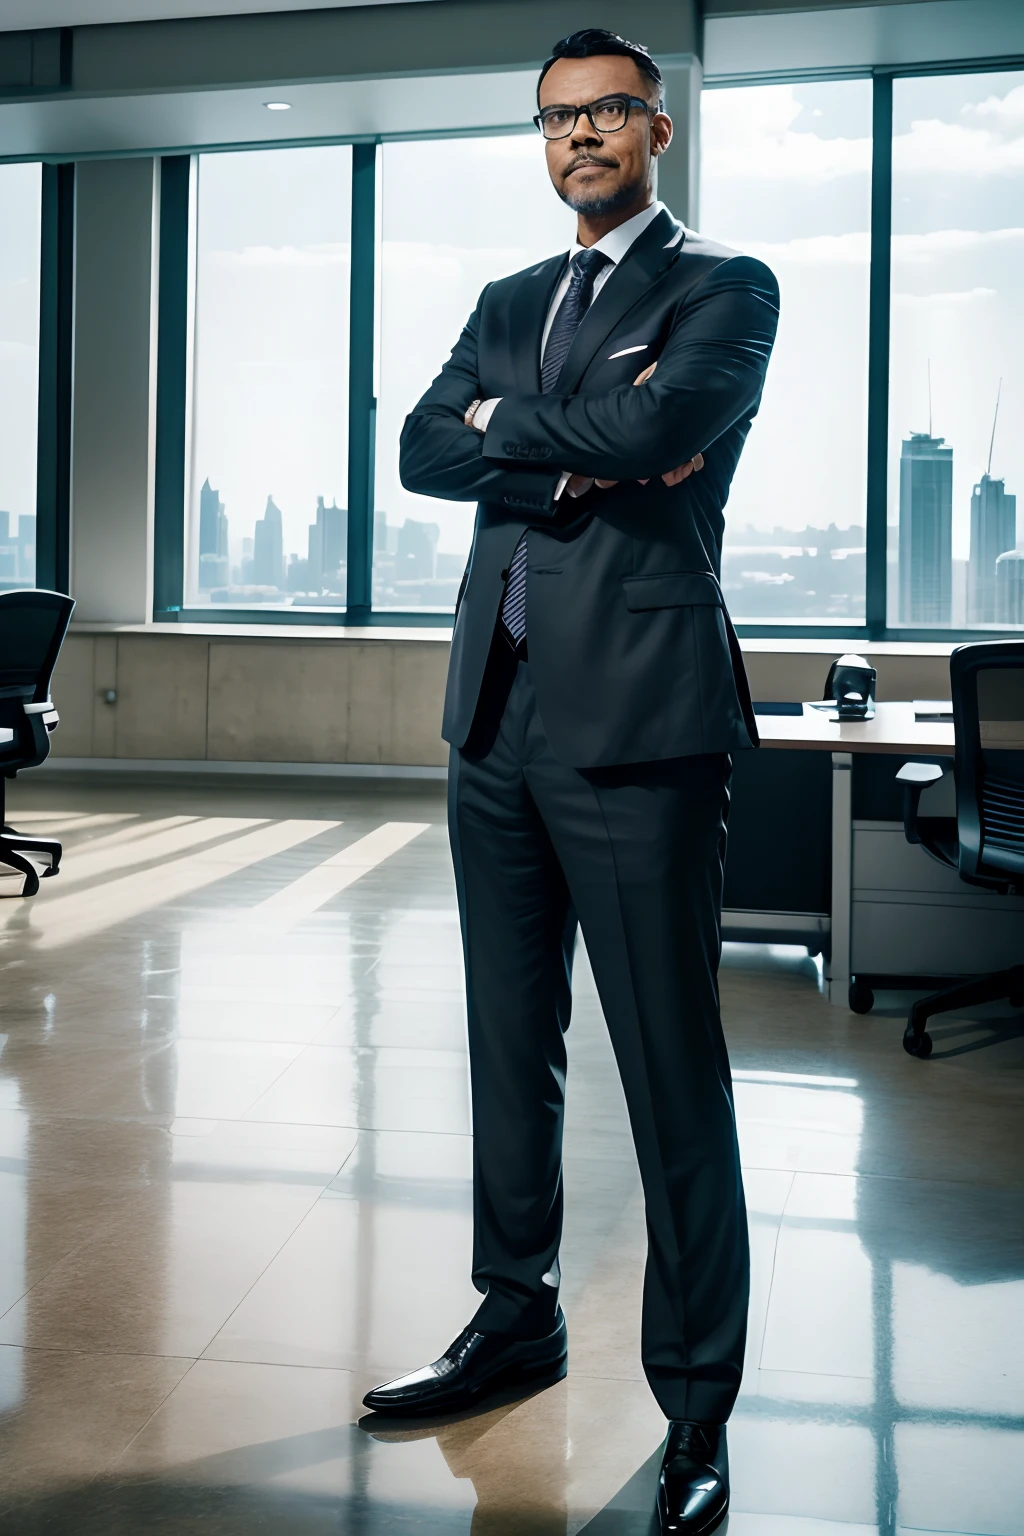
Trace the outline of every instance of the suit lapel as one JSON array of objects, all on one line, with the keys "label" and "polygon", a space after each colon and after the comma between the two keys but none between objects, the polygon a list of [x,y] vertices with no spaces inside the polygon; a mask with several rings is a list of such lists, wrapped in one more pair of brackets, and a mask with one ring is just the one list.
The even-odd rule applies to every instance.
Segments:
[{"label": "suit lapel", "polygon": [[510,349],[516,388],[524,393],[535,394],[540,393],[540,350],[544,324],[553,293],[566,266],[566,257],[561,255],[549,259],[527,272],[516,287],[510,301],[509,327]]},{"label": "suit lapel", "polygon": [[685,236],[684,228],[664,208],[633,245],[600,290],[576,332],[557,384],[558,394],[572,394],[578,387],[587,369],[606,339],[629,311],[678,257],[683,247]]}]

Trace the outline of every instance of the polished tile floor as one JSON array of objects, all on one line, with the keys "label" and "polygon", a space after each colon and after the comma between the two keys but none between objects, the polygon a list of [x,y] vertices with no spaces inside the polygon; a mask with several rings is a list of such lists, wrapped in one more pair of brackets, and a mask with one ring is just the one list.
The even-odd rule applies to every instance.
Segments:
[{"label": "polished tile floor", "polygon": [[[72,781],[52,774],[12,785],[11,819],[64,837],[65,870],[27,903],[0,879],[0,1039],[0,1531],[115,1536],[147,1532],[481,1536],[646,1536],[662,1423],[637,1361],[644,1216],[623,1102],[584,953],[580,953],[570,1051],[564,1299],[570,1334],[570,1376],[555,1389],[449,1423],[391,1428],[360,1414],[368,1385],[437,1355],[471,1315],[469,1114],[458,932],[440,786],[311,788]],[[933,1059],[920,1064],[899,1048],[905,998],[885,997],[869,1019],[827,1005],[815,963],[800,951],[729,947],[721,976],[750,1206],[753,1282],[746,1378],[730,1434],[734,1490],[731,1536],[1024,1536],[1024,1028],[1006,1009],[937,1025]]]}]

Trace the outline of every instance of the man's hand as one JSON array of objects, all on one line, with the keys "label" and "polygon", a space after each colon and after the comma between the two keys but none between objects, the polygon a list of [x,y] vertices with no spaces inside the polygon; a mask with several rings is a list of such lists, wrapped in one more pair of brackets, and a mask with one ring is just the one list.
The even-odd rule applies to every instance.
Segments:
[{"label": "man's hand", "polygon": [[[697,453],[692,459],[670,471],[663,473],[661,477],[666,486],[672,487],[682,482],[692,474],[701,470],[705,464],[702,454]],[[634,381],[634,387],[643,385],[655,372],[657,365],[657,360],[643,370]],[[597,479],[593,483],[598,487],[604,489],[613,487],[618,481]],[[643,485],[649,483],[647,479],[643,479],[638,482]],[[571,492],[572,480],[567,488]]]},{"label": "man's hand", "polygon": [[[485,432],[493,409],[499,402],[498,398],[482,401],[478,398],[471,402],[464,415],[464,423],[481,433]],[[564,486],[564,493],[574,499],[583,495],[594,485],[604,489],[614,486],[618,481],[597,479],[579,474],[572,474]],[[701,470],[704,464],[703,456],[699,452],[690,461],[664,473],[661,477],[666,486],[672,487],[680,483],[692,474]],[[634,381],[634,386],[643,385],[655,372],[657,365],[657,360],[643,370]],[[646,478],[638,482],[645,485],[649,483]]]}]

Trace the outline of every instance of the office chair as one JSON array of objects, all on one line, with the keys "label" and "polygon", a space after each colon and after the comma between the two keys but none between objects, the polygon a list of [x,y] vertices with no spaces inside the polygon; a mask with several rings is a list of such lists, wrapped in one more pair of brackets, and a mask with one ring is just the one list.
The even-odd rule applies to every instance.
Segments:
[{"label": "office chair", "polygon": [[70,596],[42,590],[18,590],[0,593],[0,864],[24,873],[23,896],[32,896],[39,890],[39,873],[26,854],[33,853],[49,858],[45,876],[58,873],[62,849],[59,840],[24,836],[6,824],[6,781],[23,769],[43,763],[50,750],[49,737],[60,721],[50,698],[50,680],[75,605]]},{"label": "office chair", "polygon": [[[954,650],[949,661],[955,734],[956,817],[922,817],[918,812],[922,790],[942,777],[949,765],[906,763],[896,776],[904,788],[904,828],[907,841],[920,844],[931,857],[956,870],[964,882],[1005,894],[1024,894],[1024,639],[967,644]],[[1006,999],[1015,1007],[1024,1007],[1024,964],[961,982],[913,1004],[902,1043],[909,1054],[925,1059],[933,1045],[925,1025],[931,1016],[974,1004]],[[1024,960],[1024,933],[1020,949]]]}]

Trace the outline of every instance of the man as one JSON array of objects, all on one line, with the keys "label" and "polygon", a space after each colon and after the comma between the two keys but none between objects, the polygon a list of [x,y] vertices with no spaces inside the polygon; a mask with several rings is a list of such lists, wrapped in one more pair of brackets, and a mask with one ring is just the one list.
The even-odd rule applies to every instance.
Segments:
[{"label": "man", "polygon": [[466,1330],[436,1363],[368,1393],[366,1406],[384,1413],[448,1414],[498,1387],[532,1389],[564,1376],[568,1344],[558,1296],[562,1195],[561,1146],[571,965],[577,922],[582,927],[625,1091],[645,1193],[649,1239],[641,1349],[647,1379],[670,1424],[658,1496],[663,1531],[710,1532],[729,1505],[724,1426],[740,1386],[748,1295],[748,1245],[729,1068],[719,1014],[717,972],[731,751],[758,743],[741,657],[718,583],[725,499],[764,381],[778,318],[778,285],[764,265],[694,236],[653,199],[654,164],[672,140],[657,67],[644,49],[592,28],[560,42],[539,77],[539,117],[553,187],[579,216],[574,250],[486,288],[449,361],[407,420],[402,436],[401,479],[415,493],[479,501],[472,551],[457,610],[443,729],[451,748],[450,825],[465,950],[474,1125],[474,1282],[485,1298]]}]

